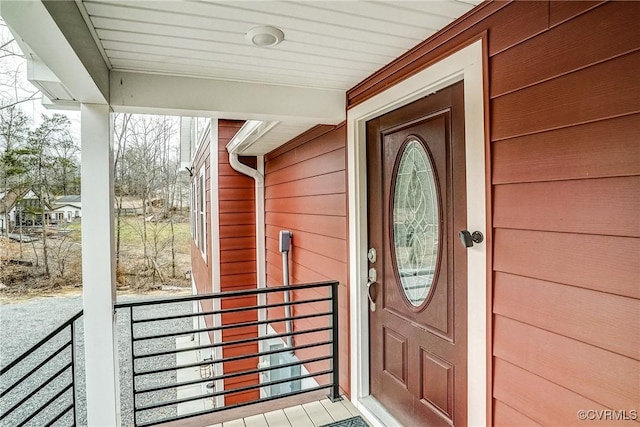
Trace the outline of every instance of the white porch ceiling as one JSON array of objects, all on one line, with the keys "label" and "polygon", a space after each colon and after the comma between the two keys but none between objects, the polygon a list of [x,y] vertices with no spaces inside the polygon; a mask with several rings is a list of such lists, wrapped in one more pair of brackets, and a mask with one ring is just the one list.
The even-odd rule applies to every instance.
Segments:
[{"label": "white porch ceiling", "polygon": [[[83,0],[78,2],[109,67],[115,70],[155,73],[342,90],[346,90],[471,9],[476,1],[259,1],[103,1]],[[284,31],[285,39],[280,45],[270,48],[250,46],[245,37],[248,30],[259,25],[274,25]]]},{"label": "white porch ceiling", "polygon": [[[64,69],[64,60],[53,52],[50,40],[37,34],[43,23],[55,22],[80,59],[74,65],[85,64],[90,75],[103,68],[110,78],[110,103],[116,110],[191,115],[215,115],[222,118],[264,120],[280,122],[245,154],[264,154],[317,124],[335,124],[343,120],[345,91],[472,9],[481,0],[302,0],[286,1],[200,0],[188,1],[166,0],[74,0],[79,12],[69,10],[69,3],[44,0],[44,9],[32,1],[17,5],[11,0],[0,0],[8,14],[26,43],[53,70],[68,89],[76,84],[73,79],[60,74],[78,75]],[[267,48],[250,45],[245,35],[252,27],[270,25],[281,29],[286,36],[281,44]],[[89,61],[82,59],[91,37],[97,46]],[[274,115],[264,114],[270,102]],[[101,55],[105,64],[96,65]],[[70,89],[75,99],[85,102]],[[83,19],[88,28],[81,28]]]}]

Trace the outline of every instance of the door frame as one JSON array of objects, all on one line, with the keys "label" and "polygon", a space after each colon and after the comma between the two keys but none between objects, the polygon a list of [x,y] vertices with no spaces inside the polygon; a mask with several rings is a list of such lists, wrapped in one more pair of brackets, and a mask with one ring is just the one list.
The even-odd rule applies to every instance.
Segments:
[{"label": "door frame", "polygon": [[347,143],[348,199],[350,299],[350,326],[351,398],[358,409],[371,418],[372,423],[383,426],[386,420],[393,421],[378,402],[369,397],[369,331],[366,289],[368,262],[367,251],[366,121],[410,103],[459,81],[464,81],[465,140],[466,162],[467,230],[480,231],[487,237],[484,243],[469,248],[467,262],[468,291],[467,360],[467,384],[468,426],[478,426],[487,424],[487,388],[489,371],[487,357],[488,305],[487,275],[490,238],[487,234],[488,220],[487,200],[489,188],[486,175],[489,164],[485,118],[488,105],[485,92],[486,40],[483,36],[399,83],[385,90],[347,111]]}]

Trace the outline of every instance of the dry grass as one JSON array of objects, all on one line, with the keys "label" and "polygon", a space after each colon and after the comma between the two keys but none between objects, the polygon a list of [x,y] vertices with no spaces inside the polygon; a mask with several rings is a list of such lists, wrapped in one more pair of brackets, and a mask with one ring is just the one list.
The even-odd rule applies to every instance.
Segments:
[{"label": "dry grass", "polygon": [[[148,222],[144,223],[141,217],[125,217],[122,222],[119,264],[116,274],[118,290],[138,292],[152,291],[161,289],[165,286],[187,287],[191,284],[185,277],[185,272],[190,269],[190,236],[188,219],[174,219],[173,230],[173,245],[171,237],[171,225],[168,221]],[[74,223],[62,228],[52,229],[48,232],[47,246],[49,257],[49,276],[46,275],[43,263],[43,245],[41,240],[31,243],[20,243],[0,236],[0,294],[9,297],[39,296],[51,293],[81,288],[82,284],[81,251],[81,237],[80,224]],[[147,240],[146,249],[142,238],[146,226]]]},{"label": "dry grass", "polygon": [[[190,286],[190,282],[185,277],[185,272],[190,269],[190,225],[187,218],[174,218],[173,224],[166,220],[157,222],[149,221],[145,222],[139,217],[122,217],[120,239],[120,254],[117,272],[117,281],[120,289],[147,291],[160,289],[163,285],[182,286]],[[146,233],[146,248],[143,237]],[[173,225],[173,237],[171,229]]]}]

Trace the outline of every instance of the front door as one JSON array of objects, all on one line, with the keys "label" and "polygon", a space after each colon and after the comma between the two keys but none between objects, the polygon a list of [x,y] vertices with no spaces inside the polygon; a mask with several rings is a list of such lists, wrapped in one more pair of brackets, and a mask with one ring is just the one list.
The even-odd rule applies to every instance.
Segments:
[{"label": "front door", "polygon": [[466,214],[463,83],[460,82],[425,98],[367,122],[367,157],[369,245],[376,252],[369,250],[370,286],[370,393],[406,426],[465,426],[467,419],[467,351],[467,303],[466,250],[457,237],[458,232],[466,228]]}]

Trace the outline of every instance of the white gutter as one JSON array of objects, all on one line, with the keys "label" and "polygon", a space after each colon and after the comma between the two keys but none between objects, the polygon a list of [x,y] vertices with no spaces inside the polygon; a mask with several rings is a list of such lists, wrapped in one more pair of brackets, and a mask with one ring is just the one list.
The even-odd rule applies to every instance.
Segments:
[{"label": "white gutter", "polygon": [[241,154],[249,148],[280,122],[276,121],[270,121],[248,120],[243,125],[229,142],[226,147],[229,153],[236,153]]}]

